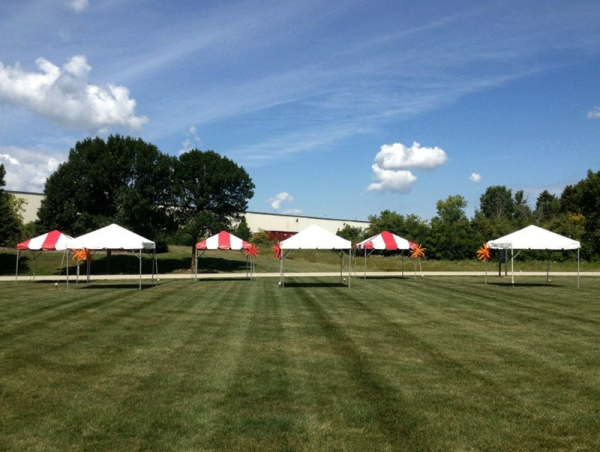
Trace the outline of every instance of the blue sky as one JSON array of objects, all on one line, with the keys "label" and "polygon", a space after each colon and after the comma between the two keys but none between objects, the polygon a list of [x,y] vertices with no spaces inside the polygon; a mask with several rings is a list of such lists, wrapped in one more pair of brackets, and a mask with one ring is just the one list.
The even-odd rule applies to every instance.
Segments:
[{"label": "blue sky", "polygon": [[165,153],[177,155],[192,148],[211,149],[234,160],[248,171],[256,186],[249,210],[363,220],[386,209],[429,219],[436,214],[436,202],[458,193],[468,199],[467,213],[471,216],[487,186],[504,185],[513,190],[524,190],[532,207],[541,190],[560,194],[565,186],[585,178],[588,169],[600,171],[600,3],[596,0],[409,1],[393,0],[304,1],[78,0],[6,0],[0,3],[0,162],[6,166],[8,190],[42,191],[45,178],[65,159],[76,142],[88,136],[118,133],[139,137],[158,146]]}]

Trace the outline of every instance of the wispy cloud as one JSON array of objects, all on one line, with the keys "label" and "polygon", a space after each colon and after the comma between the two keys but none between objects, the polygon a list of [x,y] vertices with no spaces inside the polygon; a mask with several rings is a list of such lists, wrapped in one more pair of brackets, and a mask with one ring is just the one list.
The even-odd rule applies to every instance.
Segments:
[{"label": "wispy cloud", "polygon": [[592,110],[588,112],[587,117],[589,119],[595,119],[600,118],[600,107],[597,106],[592,109]]},{"label": "wispy cloud", "polygon": [[79,13],[85,10],[89,5],[89,1],[87,0],[70,0],[66,1],[67,6],[72,9],[76,12]]},{"label": "wispy cloud", "polygon": [[177,153],[180,155],[200,146],[201,141],[200,137],[197,132],[197,128],[195,126],[191,126],[186,134],[186,138],[182,144],[182,149]]},{"label": "wispy cloud", "polygon": [[268,200],[268,201],[270,205],[273,210],[279,210],[284,203],[291,203],[294,201],[294,197],[288,193],[286,192],[281,192],[276,195]]},{"label": "wispy cloud", "polygon": [[477,183],[481,182],[482,178],[482,176],[478,173],[472,172],[469,178],[472,182]]}]

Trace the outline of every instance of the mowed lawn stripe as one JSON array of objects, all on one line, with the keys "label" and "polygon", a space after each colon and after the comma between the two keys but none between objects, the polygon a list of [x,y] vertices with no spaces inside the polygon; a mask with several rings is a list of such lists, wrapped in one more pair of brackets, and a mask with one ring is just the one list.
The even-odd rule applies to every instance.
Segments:
[{"label": "mowed lawn stripe", "polygon": [[288,373],[289,367],[285,341],[280,302],[276,291],[264,289],[266,285],[274,282],[262,280],[248,283],[240,302],[239,310],[245,315],[243,328],[236,332],[243,342],[240,354],[236,363],[222,402],[221,414],[217,420],[217,427],[209,439],[208,447],[218,450],[239,451],[280,449],[281,450],[293,450],[301,447],[301,433],[298,428]]},{"label": "mowed lawn stripe", "polygon": [[[298,287],[297,292],[303,307],[312,314],[312,323],[317,326],[327,343],[328,356],[320,370],[316,369],[313,374],[320,374],[320,388],[314,387],[317,391],[328,390],[320,396],[325,400],[333,401],[333,409],[321,419],[333,424],[331,434],[335,448],[335,440],[353,444],[352,450],[385,450],[393,446],[407,450],[427,450],[427,438],[418,430],[422,421],[397,386],[389,382],[368,359],[368,354],[356,344],[355,337],[361,333],[356,330],[367,319],[347,315],[342,319],[340,313],[347,312],[347,306],[354,293],[345,287],[326,287],[321,288]],[[336,431],[344,433],[341,438]]]}]

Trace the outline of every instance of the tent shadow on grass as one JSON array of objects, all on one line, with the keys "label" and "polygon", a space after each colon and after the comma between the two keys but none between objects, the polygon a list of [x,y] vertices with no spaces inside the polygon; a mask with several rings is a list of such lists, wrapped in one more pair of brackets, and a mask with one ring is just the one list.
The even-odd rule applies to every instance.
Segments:
[{"label": "tent shadow on grass", "polygon": [[[16,254],[0,253],[0,275],[10,275],[14,276],[15,272],[16,258]],[[28,264],[30,258],[26,256],[22,256],[20,259],[19,268],[19,274],[24,274],[30,272],[31,268]]]},{"label": "tent shadow on grass", "polygon": [[246,260],[236,260],[208,257],[202,257],[198,259],[198,273],[200,274],[224,272],[240,272],[245,270],[247,266]]},{"label": "tent shadow on grass", "polygon": [[325,288],[336,287],[347,288],[347,284],[344,282],[302,282],[296,282],[292,281],[288,282],[286,280],[285,287],[288,288]]},{"label": "tent shadow on grass", "polygon": [[[105,284],[96,281],[92,281],[92,282],[88,284],[84,282],[80,282],[77,284],[70,283],[72,284],[70,285],[81,286],[81,290],[98,289],[136,289],[140,288],[139,284],[137,282],[123,283],[117,283]],[[151,289],[155,286],[150,283],[142,283],[141,286],[141,290],[146,290]]]},{"label": "tent shadow on grass", "polygon": [[509,281],[500,281],[490,282],[488,279],[487,285],[492,285],[502,287],[513,287],[511,286],[518,287],[554,287],[559,288],[568,286],[568,283],[559,283],[552,281],[550,283],[542,282],[516,282],[513,284]]}]

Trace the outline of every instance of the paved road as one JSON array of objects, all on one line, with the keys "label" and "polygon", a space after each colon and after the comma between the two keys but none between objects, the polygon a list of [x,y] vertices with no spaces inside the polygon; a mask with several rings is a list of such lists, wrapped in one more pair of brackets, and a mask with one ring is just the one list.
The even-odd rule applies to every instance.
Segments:
[{"label": "paved road", "polygon": [[[434,276],[470,276],[485,277],[485,271],[418,271],[417,276],[429,277]],[[247,278],[245,273],[205,273],[197,275],[199,280],[222,279],[234,279]],[[340,272],[286,272],[284,277],[289,278],[316,277],[339,277]],[[111,280],[140,280],[139,275],[132,274],[128,275],[90,275],[90,281]],[[154,275],[158,279],[193,279],[194,275],[188,273],[184,274],[164,274]],[[35,277],[35,281],[66,281],[66,275],[39,275]],[[403,272],[367,272],[366,277],[401,277]],[[514,277],[523,276],[546,276],[546,272],[516,272]],[[276,273],[255,273],[255,278],[279,278],[280,274]],[[550,276],[571,276],[576,277],[576,272],[551,272]],[[580,277],[600,277],[600,272],[581,272]],[[30,275],[19,275],[18,282],[25,282],[30,280]],[[12,276],[0,276],[0,281],[15,281],[14,275]],[[356,272],[353,276],[358,279],[362,279],[365,272]],[[404,277],[415,277],[415,272],[404,272]],[[153,275],[143,274],[141,278],[145,281],[151,279]],[[488,277],[496,277],[497,273],[488,271]],[[75,282],[76,277],[70,274],[69,281]],[[80,276],[79,281],[85,281],[85,276]],[[348,276],[346,271],[343,276]],[[510,271],[507,277],[511,277]]]}]

